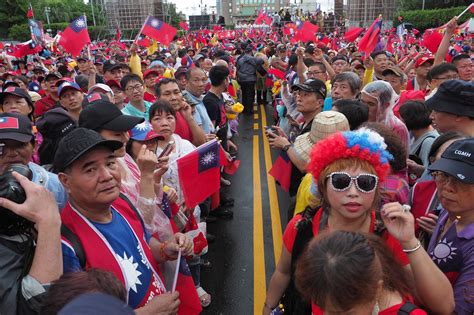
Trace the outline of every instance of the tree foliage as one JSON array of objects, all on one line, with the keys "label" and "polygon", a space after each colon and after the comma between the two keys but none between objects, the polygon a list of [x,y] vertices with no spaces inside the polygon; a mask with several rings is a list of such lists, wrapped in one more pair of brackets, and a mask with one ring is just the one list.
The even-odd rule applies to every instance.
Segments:
[{"label": "tree foliage", "polygon": [[[402,16],[404,22],[412,23],[417,29],[422,30],[438,27],[446,23],[450,20],[455,16],[461,13],[467,7],[463,6],[464,7],[457,7],[444,9],[422,10],[415,10],[401,11],[396,14],[395,17]],[[465,22],[470,16],[470,14],[464,14],[458,22],[460,24]],[[395,25],[399,23],[398,21],[394,21]]]},{"label": "tree foliage", "polygon": [[[467,7],[473,0],[425,0],[424,10],[439,9],[444,9],[461,6]],[[423,0],[399,0],[397,6],[400,11],[422,10],[422,6]]]},{"label": "tree foliage", "polygon": [[[23,25],[27,26],[27,19],[26,15],[28,10],[29,4],[31,2],[33,9],[35,19],[43,22],[45,31],[48,27],[45,8],[49,7],[49,18],[51,25],[58,23],[68,23],[77,17],[85,13],[88,18],[88,25],[92,25],[92,9],[91,5],[85,4],[83,0],[38,0],[34,1],[26,0],[1,0],[0,11],[0,38],[8,38],[16,40],[25,38],[24,33],[28,32],[28,28],[24,31],[20,29]],[[105,25],[105,18],[101,13],[100,7],[96,6],[94,8],[97,25]]]}]

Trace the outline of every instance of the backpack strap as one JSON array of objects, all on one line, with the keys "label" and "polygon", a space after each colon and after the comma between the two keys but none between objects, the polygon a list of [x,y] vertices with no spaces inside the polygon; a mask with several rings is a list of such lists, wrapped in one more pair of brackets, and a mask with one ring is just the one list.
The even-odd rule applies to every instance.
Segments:
[{"label": "backpack strap", "polygon": [[139,212],[137,208],[132,203],[123,193],[120,193],[120,194],[119,198],[123,199],[135,213],[138,219],[139,219],[144,230],[145,232],[146,230],[145,225],[141,214]]},{"label": "backpack strap", "polygon": [[409,302],[405,302],[400,308],[397,313],[397,315],[408,315],[413,311],[419,308],[413,304]]},{"label": "backpack strap", "polygon": [[86,264],[86,260],[85,253],[83,247],[78,238],[66,225],[62,224],[61,225],[61,235],[65,237],[71,244],[75,252],[75,253],[79,260],[81,268],[84,269]]}]

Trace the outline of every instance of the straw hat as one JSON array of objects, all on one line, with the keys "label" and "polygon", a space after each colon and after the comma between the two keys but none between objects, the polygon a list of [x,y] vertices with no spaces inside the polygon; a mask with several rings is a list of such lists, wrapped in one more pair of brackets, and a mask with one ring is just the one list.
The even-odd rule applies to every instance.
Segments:
[{"label": "straw hat", "polygon": [[297,137],[294,143],[294,148],[299,157],[306,162],[309,162],[309,156],[312,148],[315,143],[338,131],[346,131],[350,130],[349,123],[346,117],[341,113],[333,111],[324,111],[315,116],[312,123],[311,131]]}]

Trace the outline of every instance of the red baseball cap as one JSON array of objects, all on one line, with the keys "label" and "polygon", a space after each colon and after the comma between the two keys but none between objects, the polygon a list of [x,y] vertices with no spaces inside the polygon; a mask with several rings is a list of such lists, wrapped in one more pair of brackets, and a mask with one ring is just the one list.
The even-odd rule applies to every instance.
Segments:
[{"label": "red baseball cap", "polygon": [[148,75],[153,74],[159,75],[157,74],[159,74],[158,71],[157,71],[153,69],[150,69],[146,70],[143,74],[143,79],[145,79]]},{"label": "red baseball cap", "polygon": [[415,63],[415,68],[417,68],[424,64],[424,63],[429,62],[434,62],[434,57],[429,55],[428,56],[424,56],[418,59]]},{"label": "red baseball cap", "polygon": [[120,82],[119,82],[115,80],[109,80],[106,82],[106,86],[107,85],[110,87],[114,86],[119,88],[120,89],[121,89],[121,85]]}]

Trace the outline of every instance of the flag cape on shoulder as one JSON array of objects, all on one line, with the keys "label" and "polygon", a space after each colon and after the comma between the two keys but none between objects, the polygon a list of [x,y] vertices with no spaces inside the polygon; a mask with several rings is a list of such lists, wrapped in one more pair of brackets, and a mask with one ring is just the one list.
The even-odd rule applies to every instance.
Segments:
[{"label": "flag cape on shoulder", "polygon": [[[62,223],[70,229],[77,237],[82,246],[86,260],[86,269],[95,268],[103,269],[112,272],[124,284],[127,294],[131,288],[127,280],[127,275],[110,244],[101,232],[85,217],[68,203],[62,211],[61,216]],[[144,306],[151,297],[167,292],[163,283],[162,276],[159,270],[150,248],[145,240],[144,233],[144,225],[138,215],[130,206],[127,201],[120,196],[111,205],[116,211],[125,221],[138,242],[138,247],[142,257],[137,257],[137,259],[145,260],[147,265],[151,268],[153,281],[151,281],[145,290],[143,298],[138,306]],[[61,241],[73,249],[68,239],[63,236]]]}]

